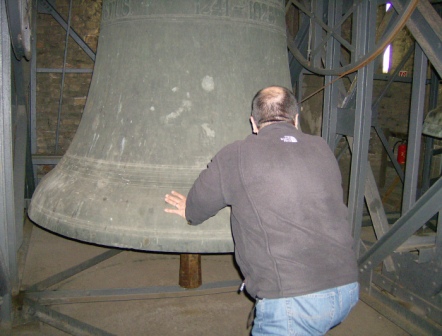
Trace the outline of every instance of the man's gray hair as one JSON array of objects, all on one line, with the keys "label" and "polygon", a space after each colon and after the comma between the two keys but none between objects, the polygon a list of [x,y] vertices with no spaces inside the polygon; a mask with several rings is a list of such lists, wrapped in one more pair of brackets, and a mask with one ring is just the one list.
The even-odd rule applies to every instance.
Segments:
[{"label": "man's gray hair", "polygon": [[298,103],[293,93],[285,87],[277,86],[271,86],[258,91],[258,92],[253,99],[252,104],[252,115],[258,127],[266,123],[283,121],[281,122],[287,122],[295,124],[295,120],[296,116],[299,112]]}]

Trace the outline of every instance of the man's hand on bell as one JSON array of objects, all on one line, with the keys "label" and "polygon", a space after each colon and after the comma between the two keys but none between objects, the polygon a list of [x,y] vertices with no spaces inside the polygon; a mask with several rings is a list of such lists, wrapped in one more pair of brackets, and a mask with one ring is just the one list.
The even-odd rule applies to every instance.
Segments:
[{"label": "man's hand on bell", "polygon": [[164,211],[168,213],[173,213],[185,218],[186,200],[186,196],[183,195],[175,191],[171,191],[171,193],[165,195],[165,202],[169,204],[175,208],[165,208]]}]

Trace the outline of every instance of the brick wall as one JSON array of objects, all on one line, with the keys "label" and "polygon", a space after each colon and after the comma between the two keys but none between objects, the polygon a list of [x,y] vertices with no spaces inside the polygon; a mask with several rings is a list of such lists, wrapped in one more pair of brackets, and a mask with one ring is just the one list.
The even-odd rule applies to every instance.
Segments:
[{"label": "brick wall", "polygon": [[[92,75],[91,73],[66,73],[62,96],[60,96],[62,73],[44,73],[38,72],[37,77],[37,154],[63,154],[68,147],[76,131],[82,115]],[[47,14],[37,14],[37,68],[61,69],[63,66],[66,32],[52,16]],[[95,53],[97,46],[101,13],[101,0],[72,0],[71,27],[89,46]],[[66,62],[66,69],[93,69],[93,62],[90,58],[78,45],[73,39],[69,37]],[[64,19],[68,21],[69,2],[58,0],[54,4],[56,9]],[[58,152],[55,151],[56,143],[56,133],[59,111],[60,113]],[[61,110],[59,107],[60,97],[62,98]]]}]

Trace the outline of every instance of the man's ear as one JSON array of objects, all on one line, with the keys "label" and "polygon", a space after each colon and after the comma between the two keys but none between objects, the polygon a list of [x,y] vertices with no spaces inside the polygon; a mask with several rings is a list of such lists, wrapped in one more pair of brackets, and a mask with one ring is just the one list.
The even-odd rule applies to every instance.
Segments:
[{"label": "man's ear", "polygon": [[299,128],[299,114],[300,113],[296,114],[295,119],[295,126],[298,130]]},{"label": "man's ear", "polygon": [[252,126],[252,131],[254,134],[258,134],[259,130],[259,128],[258,128],[256,123],[252,115],[250,118],[250,119]]}]

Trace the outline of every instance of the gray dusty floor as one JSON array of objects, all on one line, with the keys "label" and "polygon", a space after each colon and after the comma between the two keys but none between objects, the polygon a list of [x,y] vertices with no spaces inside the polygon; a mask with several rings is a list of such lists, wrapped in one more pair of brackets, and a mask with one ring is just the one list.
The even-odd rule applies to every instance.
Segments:
[{"label": "gray dusty floor", "polygon": [[[244,294],[239,294],[231,287],[227,293],[216,289],[206,292],[189,290],[179,296],[118,301],[58,304],[50,306],[52,309],[116,335],[250,335],[246,325],[247,317],[253,304]],[[178,286],[179,256],[171,254],[161,254],[132,251],[123,251],[117,255],[70,278],[49,288],[49,290],[84,290],[118,288],[142,288],[154,286]],[[27,256],[22,271],[22,289],[26,290],[30,286],[104,252],[109,249],[78,242],[57,236],[31,224],[27,224],[33,230],[29,240]],[[410,335],[405,331],[397,326],[364,303],[361,300],[344,323],[330,331],[327,335],[339,336],[354,335],[362,336],[383,335]],[[240,280],[240,276],[235,267],[232,255],[202,255],[202,270],[203,284],[227,280]],[[32,335],[68,335],[44,323],[16,319],[16,323],[22,321],[11,330],[0,330],[0,334],[17,336]]]}]

